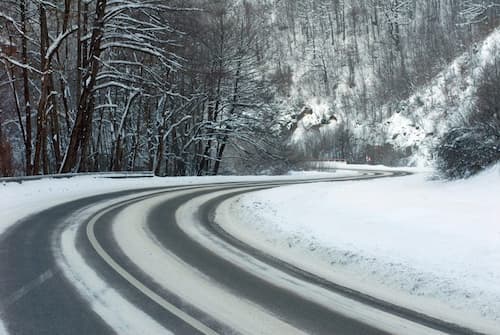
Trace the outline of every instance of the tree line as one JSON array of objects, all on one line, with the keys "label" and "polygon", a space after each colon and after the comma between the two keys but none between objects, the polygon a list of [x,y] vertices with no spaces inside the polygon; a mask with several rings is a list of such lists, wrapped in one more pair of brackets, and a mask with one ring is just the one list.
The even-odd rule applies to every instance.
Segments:
[{"label": "tree line", "polygon": [[26,175],[84,171],[127,170],[148,169],[159,175],[194,175],[217,174],[228,145],[242,151],[268,151],[264,134],[269,123],[260,122],[267,118],[269,94],[265,90],[265,79],[258,67],[264,54],[261,29],[265,25],[258,4],[215,1],[66,0],[62,1],[6,0],[0,6],[0,16],[3,72],[1,92],[3,99],[2,111],[3,133],[14,151],[25,153],[21,159]]},{"label": "tree line", "polygon": [[297,122],[297,115],[311,97],[326,99],[332,105],[331,112],[342,120],[342,150],[351,147],[349,130],[357,118],[376,122],[382,118],[380,107],[390,101],[396,102],[427,81],[455,56],[497,26],[499,7],[497,1],[454,0],[302,0],[4,0],[0,5],[0,166],[3,174],[40,174],[87,171],[150,170],[159,175],[215,175],[234,166],[234,158],[242,158],[243,164],[261,168],[290,156],[285,144]]}]

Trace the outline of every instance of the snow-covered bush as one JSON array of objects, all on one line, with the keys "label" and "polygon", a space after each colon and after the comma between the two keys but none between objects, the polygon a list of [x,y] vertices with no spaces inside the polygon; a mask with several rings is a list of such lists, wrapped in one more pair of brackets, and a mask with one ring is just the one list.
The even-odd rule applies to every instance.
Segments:
[{"label": "snow-covered bush", "polygon": [[485,68],[477,90],[475,108],[465,121],[463,125],[452,129],[444,135],[437,148],[437,167],[445,177],[453,179],[468,177],[482,170],[488,166],[500,160],[500,94],[500,56],[493,63]]},{"label": "snow-covered bush", "polygon": [[479,172],[490,165],[500,160],[500,136],[486,132],[484,128],[477,127],[473,128],[461,127],[450,130],[442,139],[437,150],[437,166],[441,173],[447,178],[453,179],[462,178],[466,178]]}]

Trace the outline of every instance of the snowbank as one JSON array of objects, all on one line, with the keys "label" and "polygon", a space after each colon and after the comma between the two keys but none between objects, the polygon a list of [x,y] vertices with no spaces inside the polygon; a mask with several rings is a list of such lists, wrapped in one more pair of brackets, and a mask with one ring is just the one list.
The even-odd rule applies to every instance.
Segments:
[{"label": "snowbank", "polygon": [[[227,230],[245,241],[279,257],[341,284],[438,317],[494,333],[500,326],[500,232],[500,165],[472,179],[455,182],[430,181],[428,172],[406,177],[364,181],[289,186],[247,194],[230,200],[219,208],[216,220]],[[225,216],[233,219],[224,221]]]}]

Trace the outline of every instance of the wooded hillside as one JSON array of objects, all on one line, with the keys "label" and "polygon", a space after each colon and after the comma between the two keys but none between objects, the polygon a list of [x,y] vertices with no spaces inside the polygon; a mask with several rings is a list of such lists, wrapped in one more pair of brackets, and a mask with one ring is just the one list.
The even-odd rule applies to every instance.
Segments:
[{"label": "wooded hillside", "polygon": [[0,175],[11,175],[87,171],[150,170],[159,175],[209,175],[221,173],[227,160],[226,172],[235,171],[234,156],[244,161],[238,168],[260,169],[291,156],[287,144],[297,122],[297,117],[311,99],[322,99],[329,107],[324,118],[342,119],[348,130],[349,120],[360,117],[368,123],[382,119],[381,105],[402,100],[418,87],[425,84],[456,56],[482,39],[500,24],[499,1],[418,0],[188,0],[89,0],[4,0],[0,5]]}]

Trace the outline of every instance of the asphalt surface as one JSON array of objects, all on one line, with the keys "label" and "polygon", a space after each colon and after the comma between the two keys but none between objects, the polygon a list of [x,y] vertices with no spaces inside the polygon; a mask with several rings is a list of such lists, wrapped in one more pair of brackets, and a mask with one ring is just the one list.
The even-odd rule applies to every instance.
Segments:
[{"label": "asphalt surface", "polygon": [[0,300],[1,304],[0,317],[7,323],[8,331],[12,334],[71,334],[76,328],[80,334],[109,334],[113,333],[98,315],[92,312],[57,267],[52,247],[54,233],[62,229],[63,220],[72,213],[86,206],[109,198],[109,196],[99,196],[88,199],[64,204],[47,210],[25,219],[13,228],[2,235],[0,242]]},{"label": "asphalt surface", "polygon": [[[91,197],[59,205],[27,218],[17,224],[0,237],[0,315],[10,334],[110,334],[114,333],[80,296],[58,267],[55,255],[60,234],[68,223],[68,218],[83,208],[144,190],[135,190]],[[177,208],[195,196],[212,191],[202,190],[191,194],[174,198],[153,209],[148,216],[148,226],[162,244],[181,259],[217,282],[231,292],[264,307],[283,320],[310,334],[384,334],[380,330],[336,313],[283,288],[272,284],[232,264],[189,238],[175,223],[175,212]],[[209,230],[238,248],[277,268],[314,284],[342,294],[366,304],[452,334],[473,334],[469,331],[377,300],[326,281],[262,253],[228,235],[211,219],[213,210],[224,197],[209,202],[200,209],[200,219]],[[158,305],[115,272],[95,251],[85,234],[86,224],[81,224],[77,237],[77,249],[96,273],[126,298],[166,328],[177,334],[195,334],[200,333],[186,322]],[[150,278],[128,259],[119,248],[111,232],[111,223],[122,208],[118,207],[100,216],[95,225],[95,234],[99,242],[110,256],[143,284],[175,306],[220,334],[238,333],[197,308],[181,300],[175,292],[168,292]],[[241,183],[214,186],[213,191],[240,187]],[[292,183],[284,182],[260,183],[263,188]],[[162,192],[169,192],[175,189],[164,188]],[[340,178],[337,180],[348,180],[353,178]],[[377,175],[364,178],[383,177]],[[255,182],[244,185],[255,186]]]},{"label": "asphalt surface", "polygon": [[[311,334],[386,334],[381,331],[357,321],[335,313],[319,305],[309,301],[283,288],[271,284],[252,274],[241,269],[190,239],[175,223],[175,210],[194,196],[190,194],[165,203],[153,210],[149,216],[150,229],[164,246],[170,250],[184,261],[202,272],[235,294],[243,297],[265,308],[297,328]],[[197,196],[207,192],[201,192],[195,195]]]}]

